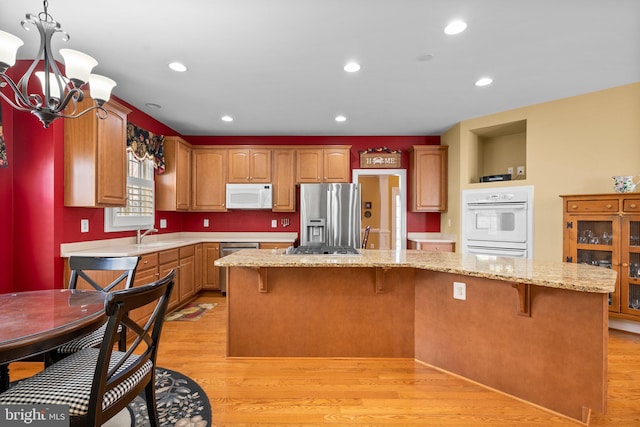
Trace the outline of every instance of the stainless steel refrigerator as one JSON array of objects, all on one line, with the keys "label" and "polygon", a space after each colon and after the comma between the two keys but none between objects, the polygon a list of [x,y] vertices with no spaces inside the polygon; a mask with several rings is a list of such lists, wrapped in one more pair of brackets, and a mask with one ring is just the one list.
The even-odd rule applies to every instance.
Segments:
[{"label": "stainless steel refrigerator", "polygon": [[300,184],[300,191],[301,231],[300,246],[343,246],[355,248],[360,248],[361,207],[360,184],[336,183],[334,184]]}]

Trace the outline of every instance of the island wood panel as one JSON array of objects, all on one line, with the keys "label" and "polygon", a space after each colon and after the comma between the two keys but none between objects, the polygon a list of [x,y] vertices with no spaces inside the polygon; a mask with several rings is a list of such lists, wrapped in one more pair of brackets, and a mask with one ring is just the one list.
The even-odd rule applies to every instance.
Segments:
[{"label": "island wood panel", "polygon": [[396,268],[385,272],[382,292],[376,293],[376,268],[266,268],[266,292],[259,292],[259,270],[245,267],[230,267],[227,293],[229,326],[227,351],[229,357],[376,357],[414,358],[414,305],[413,269]]},{"label": "island wood panel", "polygon": [[[583,412],[583,407],[600,412],[606,412],[607,381],[607,294],[580,292],[531,285],[530,317],[518,315],[518,293],[508,282],[422,270],[417,270],[415,275],[416,289],[415,321],[416,359],[429,364],[585,422],[589,412]],[[466,282],[466,300],[457,300],[452,297],[452,281]]]}]

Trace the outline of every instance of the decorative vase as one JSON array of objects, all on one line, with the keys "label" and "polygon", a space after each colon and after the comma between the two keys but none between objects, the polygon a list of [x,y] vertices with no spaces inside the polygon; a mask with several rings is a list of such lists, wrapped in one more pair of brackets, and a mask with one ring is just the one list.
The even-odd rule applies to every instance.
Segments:
[{"label": "decorative vase", "polygon": [[635,176],[613,176],[614,184],[614,191],[617,193],[628,193],[634,191],[638,183],[634,181]]}]

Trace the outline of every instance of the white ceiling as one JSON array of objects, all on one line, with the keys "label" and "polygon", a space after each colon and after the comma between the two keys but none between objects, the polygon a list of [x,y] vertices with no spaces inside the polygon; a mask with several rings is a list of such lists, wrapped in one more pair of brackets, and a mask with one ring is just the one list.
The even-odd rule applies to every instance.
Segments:
[{"label": "white ceiling", "polygon": [[[184,135],[437,135],[462,120],[523,106],[640,81],[640,0],[152,0],[49,0],[49,12],[72,38],[64,44],[59,35],[54,36],[54,51],[64,46],[93,55],[100,63],[94,71],[118,81],[114,94]],[[18,58],[34,58],[39,36],[19,27],[25,13],[43,11],[41,0],[1,1],[0,28],[25,40]],[[458,17],[468,22],[467,31],[455,37],[443,34],[444,25]],[[171,61],[185,62],[190,71],[178,75],[166,66]],[[361,62],[361,72],[348,74],[342,68],[350,60]],[[495,79],[491,86],[479,88],[473,82],[485,75]],[[333,118],[342,113],[348,121],[338,124]],[[225,113],[235,117],[229,124],[220,119]],[[161,104],[160,110],[151,110],[145,103]],[[430,61],[419,60],[422,55],[434,55]]]}]

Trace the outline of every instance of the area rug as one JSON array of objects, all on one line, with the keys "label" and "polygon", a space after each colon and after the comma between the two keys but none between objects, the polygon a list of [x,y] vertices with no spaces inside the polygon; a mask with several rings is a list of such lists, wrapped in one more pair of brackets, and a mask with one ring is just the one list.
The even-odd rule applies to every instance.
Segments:
[{"label": "area rug", "polygon": [[205,313],[213,308],[218,304],[214,303],[190,303],[181,309],[177,311],[171,313],[165,316],[165,321],[194,321],[200,319]]},{"label": "area rug", "polygon": [[[206,427],[211,426],[211,408],[208,398],[200,386],[188,377],[178,372],[162,368],[157,368],[155,381],[156,391],[156,405],[158,409],[159,422],[161,427],[179,427],[183,426],[198,427]],[[104,427],[150,427],[144,392],[132,401],[127,408],[119,413],[102,426]]]}]

